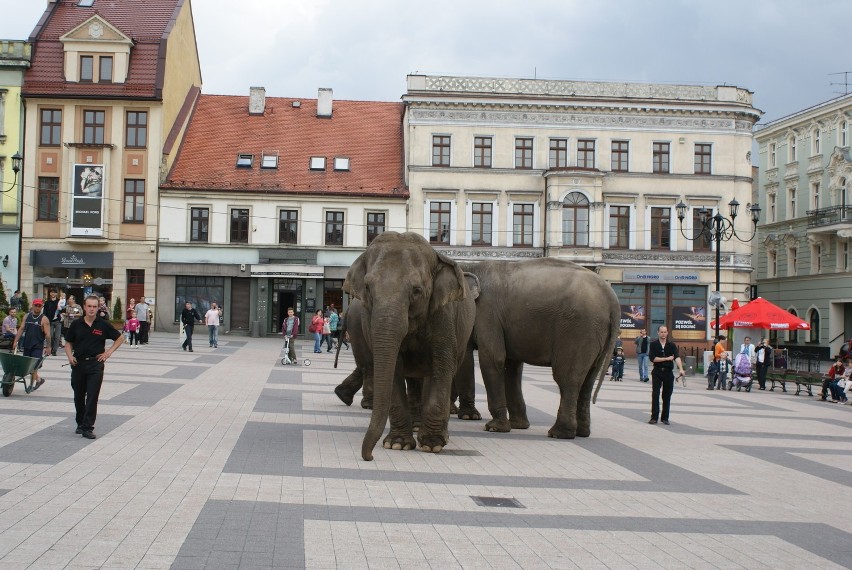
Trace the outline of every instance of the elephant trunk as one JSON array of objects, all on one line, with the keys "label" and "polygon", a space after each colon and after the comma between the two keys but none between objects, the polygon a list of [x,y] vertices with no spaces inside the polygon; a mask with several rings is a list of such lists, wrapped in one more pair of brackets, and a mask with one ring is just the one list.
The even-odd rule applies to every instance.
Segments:
[{"label": "elephant trunk", "polygon": [[[395,315],[394,320],[392,325],[378,324],[384,322],[379,318],[374,318],[372,322],[373,334],[371,339],[373,351],[373,406],[370,423],[362,444],[362,458],[366,461],[371,461],[373,457],[372,453],[375,446],[384,431],[389,415],[396,371],[401,343],[407,332],[407,322],[404,317],[407,313],[407,307],[400,311],[389,311]],[[401,320],[399,315],[404,316]]]}]

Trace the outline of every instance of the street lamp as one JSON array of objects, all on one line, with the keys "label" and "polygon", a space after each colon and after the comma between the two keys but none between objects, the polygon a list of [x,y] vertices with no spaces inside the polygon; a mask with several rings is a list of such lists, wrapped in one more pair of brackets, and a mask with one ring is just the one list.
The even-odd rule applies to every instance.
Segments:
[{"label": "street lamp", "polygon": [[[752,204],[749,210],[754,231],[750,237],[744,238],[739,235],[734,226],[735,220],[738,214],[739,202],[734,198],[729,203],[730,217],[726,218],[718,212],[714,215],[710,216],[712,212],[703,207],[698,211],[701,230],[692,238],[683,233],[683,221],[686,215],[687,205],[681,201],[676,207],[680,230],[684,238],[693,241],[701,239],[711,239],[715,241],[716,250],[715,263],[716,291],[720,293],[721,285],[720,281],[721,265],[721,241],[731,241],[734,237],[744,243],[752,241],[756,235],[756,227],[759,220],[761,209],[758,204]],[[715,305],[715,333],[718,342],[720,328],[719,301]]]},{"label": "street lamp", "polygon": [[11,157],[12,163],[12,169],[14,173],[14,178],[8,190],[3,190],[4,193],[15,188],[17,183],[17,178],[20,171],[23,158],[18,151]]}]

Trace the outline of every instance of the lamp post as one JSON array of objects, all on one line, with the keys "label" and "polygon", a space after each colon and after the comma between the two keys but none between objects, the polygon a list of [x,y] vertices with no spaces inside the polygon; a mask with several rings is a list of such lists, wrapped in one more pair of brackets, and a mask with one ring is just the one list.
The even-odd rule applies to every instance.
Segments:
[{"label": "lamp post", "polygon": [[[14,174],[14,178],[10,186],[9,190],[14,189],[17,183],[17,178],[20,171],[23,158],[18,151],[11,157],[12,163],[12,169]],[[6,192],[5,188],[2,192]]]},{"label": "lamp post", "polygon": [[[710,239],[715,241],[716,252],[715,259],[715,272],[716,290],[719,294],[721,287],[721,241],[731,241],[734,237],[744,243],[752,241],[756,235],[756,227],[759,220],[761,209],[758,204],[752,204],[749,210],[753,227],[752,235],[747,238],[740,237],[734,226],[740,204],[734,197],[729,203],[730,215],[728,219],[717,211],[715,215],[710,216],[711,212],[703,207],[699,211],[700,230],[692,238],[683,233],[683,221],[686,215],[687,205],[680,201],[676,207],[680,230],[684,238],[693,241],[701,239]],[[715,328],[716,338],[718,341],[720,330],[720,321],[719,308],[720,302],[716,301],[715,306]]]}]

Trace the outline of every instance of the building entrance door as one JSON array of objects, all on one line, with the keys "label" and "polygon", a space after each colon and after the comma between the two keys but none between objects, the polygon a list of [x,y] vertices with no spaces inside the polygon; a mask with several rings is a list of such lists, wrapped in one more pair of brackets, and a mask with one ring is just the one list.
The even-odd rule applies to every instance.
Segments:
[{"label": "building entrance door", "polygon": [[231,285],[231,300],[230,323],[230,330],[248,331],[250,316],[250,278],[233,278]]},{"label": "building entrance door", "polygon": [[288,290],[278,290],[278,314],[276,330],[280,333],[282,325],[287,316],[287,309],[292,306],[295,310],[295,301],[296,299],[295,292]]}]

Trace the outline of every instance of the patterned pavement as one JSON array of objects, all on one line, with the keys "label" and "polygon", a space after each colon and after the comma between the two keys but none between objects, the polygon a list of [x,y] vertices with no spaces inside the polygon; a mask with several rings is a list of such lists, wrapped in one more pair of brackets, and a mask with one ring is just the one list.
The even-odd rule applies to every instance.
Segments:
[{"label": "patterned pavement", "polygon": [[[175,335],[153,335],[151,344],[134,351],[123,346],[108,363],[93,442],[75,435],[69,373],[63,356],[45,361],[46,385],[27,396],[19,383],[11,397],[0,399],[0,428],[5,437],[0,449],[0,568],[403,568],[852,568],[852,448],[849,444],[852,407],[776,392],[708,392],[701,377],[675,389],[670,426],[648,425],[650,385],[637,382],[634,362],[628,362],[624,383],[605,382],[592,413],[592,438],[558,442],[545,437],[556,413],[558,391],[547,369],[526,367],[524,389],[532,427],[506,434],[484,433],[483,422],[450,421],[451,444],[439,455],[376,449],[374,462],[360,460],[360,444],[370,415],[357,404],[346,408],[331,391],[353,367],[351,353],[344,350],[337,370],[329,353],[311,354],[308,341],[299,341],[299,355],[313,357],[311,367],[282,367],[280,339],[223,337],[217,350],[197,342],[194,354],[181,351]],[[485,416],[488,411],[480,381],[477,406]]]}]

